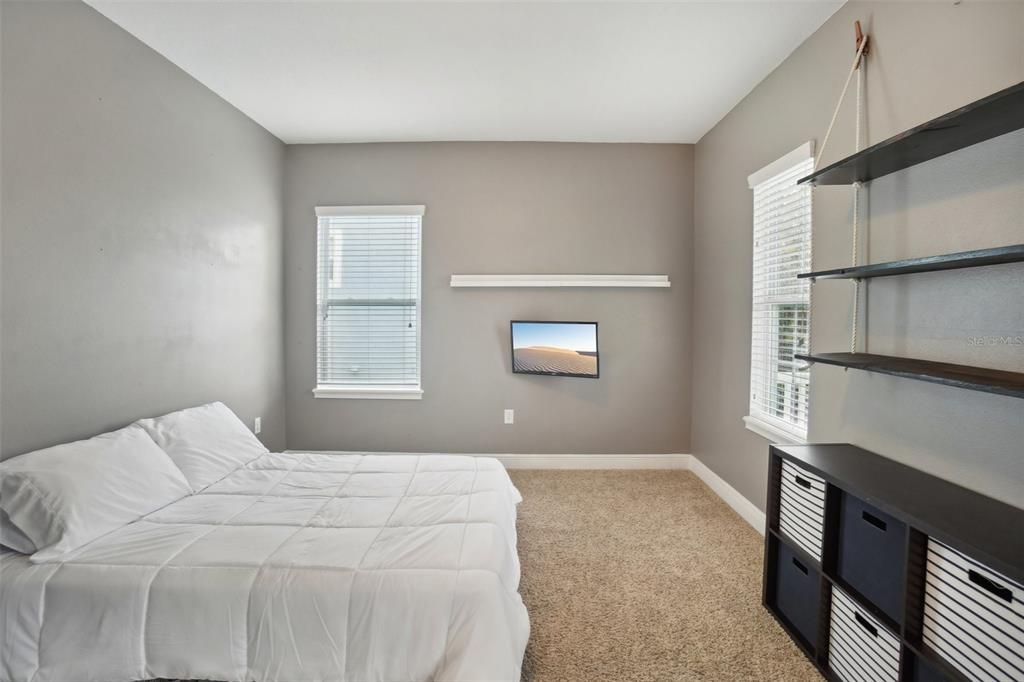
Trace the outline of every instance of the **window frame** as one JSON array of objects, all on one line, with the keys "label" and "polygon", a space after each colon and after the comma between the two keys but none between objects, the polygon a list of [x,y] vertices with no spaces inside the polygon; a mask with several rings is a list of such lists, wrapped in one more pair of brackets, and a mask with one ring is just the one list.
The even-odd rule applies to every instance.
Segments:
[{"label": "window frame", "polygon": [[[380,399],[419,400],[423,397],[422,374],[422,360],[423,244],[423,219],[425,212],[425,205],[380,205],[376,206],[315,206],[316,228],[314,267],[314,298],[315,302],[314,331],[313,394],[315,398],[344,399]],[[321,350],[320,307],[322,303],[320,296],[321,278],[320,262],[322,245],[320,225],[320,218],[345,216],[419,216],[419,230],[417,242],[416,331],[416,385],[333,384],[321,385],[319,367],[322,361]]]},{"label": "window frame", "polygon": [[[754,365],[758,357],[754,352],[755,332],[755,287],[758,280],[754,260],[757,252],[751,251],[751,303],[750,368],[748,388],[748,412],[743,418],[744,425],[749,430],[775,443],[806,443],[810,424],[810,402],[811,384],[809,372],[804,388],[807,396],[807,416],[803,430],[799,425],[764,413],[753,399],[754,389]],[[813,162],[814,144],[809,141],[749,176],[748,185],[752,191],[759,185],[810,161]],[[811,333],[812,300],[809,283],[806,297],[807,313],[806,347],[809,353]],[[810,200],[810,211],[808,231],[807,256],[809,261],[813,248],[813,195]],[[766,372],[771,365],[771,353],[767,352],[761,359]],[[765,386],[769,386],[766,373],[760,378]],[[753,237],[756,227],[752,219],[751,228]],[[793,305],[781,301],[778,305]],[[777,334],[770,337],[775,339],[778,346]]]}]

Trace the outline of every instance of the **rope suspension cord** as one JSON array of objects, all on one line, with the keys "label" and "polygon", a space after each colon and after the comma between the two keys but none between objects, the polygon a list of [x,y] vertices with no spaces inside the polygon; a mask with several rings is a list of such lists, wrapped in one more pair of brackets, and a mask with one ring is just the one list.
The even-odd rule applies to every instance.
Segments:
[{"label": "rope suspension cord", "polygon": [[844,100],[854,73],[859,71],[862,57],[869,41],[865,37],[860,39],[860,43],[833,114],[815,161],[814,170],[818,170],[822,158],[838,116],[842,104]]},{"label": "rope suspension cord", "polygon": [[[855,267],[858,263],[859,225],[860,190],[863,183],[859,181],[854,181],[852,189],[853,197],[852,242],[851,265]],[[861,278],[854,279],[852,320],[851,331],[851,353],[858,353],[858,330]],[[857,74],[855,141],[855,153],[860,151],[862,108],[862,69],[858,68]]]},{"label": "rope suspension cord", "polygon": [[[837,119],[854,73],[857,75],[856,94],[855,152],[860,152],[863,88],[862,67],[864,63],[863,59],[867,51],[868,37],[862,35],[859,20],[855,25],[857,50],[829,124],[814,163],[814,171],[818,169]],[[858,181],[853,184],[852,264],[856,267],[858,260],[859,224],[859,195],[862,183]],[[854,279],[853,312],[851,335],[851,352],[856,354],[858,345],[858,326],[861,279]],[[809,302],[813,298],[813,285],[809,293]],[[813,247],[810,252],[813,271]],[[810,354],[810,336],[808,342],[808,351]]]}]

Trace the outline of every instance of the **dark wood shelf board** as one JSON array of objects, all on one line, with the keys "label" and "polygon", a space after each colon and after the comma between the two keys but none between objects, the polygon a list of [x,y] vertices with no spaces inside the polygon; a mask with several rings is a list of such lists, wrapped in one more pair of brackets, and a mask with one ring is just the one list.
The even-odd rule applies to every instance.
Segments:
[{"label": "dark wood shelf board", "polygon": [[975,144],[997,137],[1024,127],[1024,81],[938,117],[834,163],[800,180],[799,184],[830,185],[848,185],[858,181],[866,182]]},{"label": "dark wood shelf board", "polygon": [[1024,373],[923,360],[862,353],[816,353],[811,355],[797,354],[796,359],[814,363],[820,363],[930,382],[960,388],[1020,398],[1024,398]]},{"label": "dark wood shelf board", "polygon": [[923,644],[916,644],[908,639],[904,639],[903,644],[918,660],[922,660],[928,663],[933,667],[937,669],[952,682],[971,682],[965,675]]},{"label": "dark wood shelf board", "polygon": [[882,624],[895,639],[900,639],[902,631],[901,624],[897,622],[889,615],[876,606],[868,599],[864,597],[855,589],[843,581],[837,576],[829,575],[827,571],[822,573],[824,577],[834,589],[839,589],[849,597],[860,608],[867,612]]},{"label": "dark wood shelf board", "polygon": [[977,250],[931,256],[880,263],[803,273],[796,275],[801,279],[859,279],[978,267],[1019,262],[1024,262],[1024,244],[1013,245]]},{"label": "dark wood shelf board", "polygon": [[1024,527],[1024,510],[999,501],[850,444],[811,444],[807,445],[772,445],[773,452],[820,476],[828,482],[897,518],[923,533],[959,550],[1016,581],[1024,583],[1024,544],[1014,531]]},{"label": "dark wood shelf board", "polygon": [[776,540],[784,544],[792,552],[798,556],[800,560],[811,567],[820,574],[823,574],[821,563],[806,552],[798,543],[784,535],[781,531],[774,528],[769,527],[768,531]]}]

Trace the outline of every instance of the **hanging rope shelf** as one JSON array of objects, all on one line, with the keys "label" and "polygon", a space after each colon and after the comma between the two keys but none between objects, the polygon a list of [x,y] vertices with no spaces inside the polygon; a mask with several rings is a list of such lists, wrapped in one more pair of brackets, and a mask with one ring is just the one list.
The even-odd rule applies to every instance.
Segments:
[{"label": "hanging rope shelf", "polygon": [[[893,137],[866,150],[861,151],[861,129],[863,117],[863,84],[870,41],[862,32],[860,22],[855,22],[855,56],[814,164],[814,173],[800,180],[798,184],[850,184],[852,189],[851,266],[844,268],[814,272],[811,252],[811,271],[797,276],[815,283],[816,279],[852,279],[854,285],[849,353],[814,353],[809,347],[807,353],[794,355],[800,360],[857,369],[1024,399],[1024,373],[914,359],[875,355],[859,349],[860,280],[873,277],[983,266],[1024,261],[1024,244],[876,264],[859,265],[859,238],[861,230],[860,196],[865,182],[986,140],[1024,128],[1024,82],[1015,85]],[[820,164],[854,74],[856,78],[856,106],[854,154],[819,171]]]}]

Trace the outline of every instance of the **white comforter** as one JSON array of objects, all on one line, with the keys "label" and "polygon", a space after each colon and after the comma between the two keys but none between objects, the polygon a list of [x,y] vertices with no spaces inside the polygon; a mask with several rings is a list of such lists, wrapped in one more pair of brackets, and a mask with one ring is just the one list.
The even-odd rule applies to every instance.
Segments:
[{"label": "white comforter", "polygon": [[160,677],[209,680],[306,681],[518,680],[530,625],[518,591],[519,567],[516,550],[515,513],[520,497],[500,463],[494,459],[455,456],[351,455],[268,453],[204,489],[86,545],[60,562],[33,564],[25,556],[6,552],[0,564],[0,675],[8,681],[112,682]]}]

